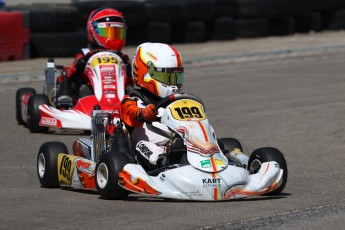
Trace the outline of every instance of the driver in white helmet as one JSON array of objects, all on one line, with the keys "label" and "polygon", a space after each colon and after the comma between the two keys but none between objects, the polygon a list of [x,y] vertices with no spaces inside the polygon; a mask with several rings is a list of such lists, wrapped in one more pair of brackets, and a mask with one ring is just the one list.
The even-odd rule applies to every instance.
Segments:
[{"label": "driver in white helmet", "polygon": [[131,140],[132,144],[140,154],[140,157],[149,168],[154,168],[165,164],[167,149],[166,145],[170,139],[170,132],[168,127],[156,121],[158,113],[154,103],[167,96],[172,94],[181,92],[184,76],[184,69],[182,65],[182,58],[178,51],[170,45],[159,43],[143,43],[137,48],[133,62],[132,71],[135,84],[139,89],[136,91],[138,96],[133,96],[122,101],[122,118],[127,128],[131,133]]}]

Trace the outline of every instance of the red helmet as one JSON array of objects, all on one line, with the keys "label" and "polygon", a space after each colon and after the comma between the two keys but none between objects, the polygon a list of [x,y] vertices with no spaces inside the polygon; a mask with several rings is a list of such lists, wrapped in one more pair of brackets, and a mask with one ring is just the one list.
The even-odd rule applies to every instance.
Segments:
[{"label": "red helmet", "polygon": [[110,50],[121,51],[125,44],[125,38],[126,28],[124,18],[122,13],[116,10],[109,8],[100,8],[102,9],[97,9],[91,12],[88,20],[87,25],[88,38],[91,43],[99,47],[105,48]]}]

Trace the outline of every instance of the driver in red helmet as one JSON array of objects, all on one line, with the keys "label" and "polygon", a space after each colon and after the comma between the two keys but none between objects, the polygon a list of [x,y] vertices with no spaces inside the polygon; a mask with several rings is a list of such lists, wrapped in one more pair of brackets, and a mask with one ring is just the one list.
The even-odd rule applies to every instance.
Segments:
[{"label": "driver in red helmet", "polygon": [[126,84],[132,86],[133,86],[133,81],[131,75],[131,63],[129,57],[121,52],[126,42],[126,27],[123,15],[122,13],[114,9],[108,8],[101,8],[95,10],[90,13],[87,23],[88,44],[87,48],[83,48],[81,53],[78,53],[75,57],[75,59],[69,68],[65,77],[60,78],[60,89],[57,96],[59,104],[71,105],[73,102],[73,98],[78,99],[86,95],[86,92],[92,92],[90,87],[91,85],[84,71],[85,66],[88,60],[94,53],[102,51],[108,51],[113,52],[120,56],[125,64],[127,77]]}]

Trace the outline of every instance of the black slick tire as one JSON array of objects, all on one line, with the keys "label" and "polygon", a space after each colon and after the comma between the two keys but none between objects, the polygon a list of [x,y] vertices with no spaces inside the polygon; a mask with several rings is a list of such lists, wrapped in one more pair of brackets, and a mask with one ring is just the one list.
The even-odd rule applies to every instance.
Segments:
[{"label": "black slick tire", "polygon": [[16,95],[15,104],[16,102],[16,119],[18,124],[21,125],[25,124],[25,122],[22,116],[22,97],[26,94],[28,94],[35,95],[36,93],[35,89],[31,88],[21,88],[17,90]]},{"label": "black slick tire", "polygon": [[57,163],[58,163],[58,155],[59,153],[63,153],[68,154],[68,151],[64,143],[58,142],[47,142],[43,144],[42,144],[38,152],[37,159],[37,173],[41,186],[45,188],[50,188],[59,187]]},{"label": "black slick tire", "polygon": [[41,117],[39,107],[39,105],[45,104],[49,104],[48,97],[44,94],[35,94],[29,98],[28,105],[28,120],[27,125],[31,133],[43,133],[47,132],[49,128],[47,127],[40,126],[39,124]]},{"label": "black slick tire", "polygon": [[285,159],[281,151],[275,148],[271,147],[264,147],[254,150],[249,159],[248,164],[248,170],[252,173],[256,173],[260,168],[262,163],[268,162],[271,161],[276,161],[279,165],[282,170],[283,168],[283,181],[281,185],[279,187],[272,191],[264,195],[279,195],[283,190],[284,189],[287,182],[288,172],[287,164]]},{"label": "black slick tire", "polygon": [[97,190],[103,199],[125,199],[129,195],[129,191],[126,190],[119,186],[118,182],[119,178],[118,173],[122,170],[124,166],[128,161],[124,153],[120,152],[113,154],[110,152],[101,155],[99,160],[96,165],[95,181]]},{"label": "black slick tire", "polygon": [[218,144],[221,150],[226,150],[222,153],[227,157],[227,159],[232,161],[231,157],[230,156],[230,152],[234,151],[236,149],[241,150],[239,151],[243,152],[242,146],[240,142],[237,139],[233,138],[221,138],[219,139],[218,140]]}]

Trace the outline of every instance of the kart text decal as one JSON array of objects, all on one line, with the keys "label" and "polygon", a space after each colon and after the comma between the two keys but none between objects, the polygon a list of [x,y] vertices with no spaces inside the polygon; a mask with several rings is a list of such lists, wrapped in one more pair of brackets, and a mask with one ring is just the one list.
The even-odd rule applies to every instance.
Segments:
[{"label": "kart text decal", "polygon": [[76,156],[64,154],[59,154],[58,157],[58,175],[59,183],[62,184],[71,185],[72,178],[74,169],[74,160],[79,157]]},{"label": "kart text decal", "polygon": [[57,119],[48,117],[43,117],[42,115],[41,119],[40,124],[44,125],[53,126],[57,126]]},{"label": "kart text decal", "polygon": [[177,120],[187,121],[188,120],[204,120],[206,117],[201,104],[193,100],[183,99],[185,100],[179,100],[170,105],[170,110],[172,114],[173,117]]}]

